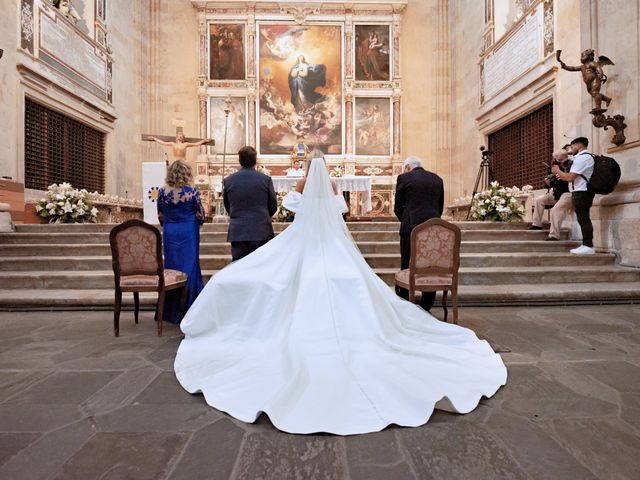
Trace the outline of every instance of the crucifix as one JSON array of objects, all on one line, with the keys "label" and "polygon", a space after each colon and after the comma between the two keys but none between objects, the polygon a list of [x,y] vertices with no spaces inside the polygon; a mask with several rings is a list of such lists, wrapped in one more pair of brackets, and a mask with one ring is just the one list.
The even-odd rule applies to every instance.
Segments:
[{"label": "crucifix", "polygon": [[144,141],[152,141],[164,146],[167,146],[171,148],[175,160],[186,160],[186,153],[188,148],[201,146],[204,145],[215,145],[214,139],[186,138],[183,132],[183,127],[178,121],[173,121],[174,125],[176,125],[176,133],[175,137],[169,136],[161,136],[157,135],[143,134],[141,138]]}]

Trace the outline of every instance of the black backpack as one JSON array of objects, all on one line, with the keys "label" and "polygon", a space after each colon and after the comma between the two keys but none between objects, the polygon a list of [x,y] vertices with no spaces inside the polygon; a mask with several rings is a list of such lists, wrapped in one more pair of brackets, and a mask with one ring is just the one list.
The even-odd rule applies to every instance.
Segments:
[{"label": "black backpack", "polygon": [[580,174],[587,182],[588,186],[588,191],[595,194],[605,195],[613,192],[621,177],[621,169],[618,163],[613,158],[599,155],[590,154],[594,160],[594,168],[593,173],[590,179],[587,179],[584,175]]}]

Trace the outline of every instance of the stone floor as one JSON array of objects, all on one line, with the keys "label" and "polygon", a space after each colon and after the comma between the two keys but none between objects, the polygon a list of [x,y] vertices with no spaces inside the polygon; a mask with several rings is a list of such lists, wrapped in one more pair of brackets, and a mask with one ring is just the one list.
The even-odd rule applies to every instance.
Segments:
[{"label": "stone floor", "polygon": [[254,425],[243,424],[205,405],[201,396],[184,393],[172,374],[172,361],[181,336],[175,327],[168,327],[163,338],[156,337],[151,312],[144,312],[140,325],[134,325],[130,311],[123,316],[120,339],[113,338],[109,312],[0,313],[0,479],[275,479],[533,479],[640,479],[640,306],[613,306],[609,307],[523,308],[466,308],[461,311],[461,324],[472,328],[501,352],[509,370],[508,385],[466,417],[436,412],[428,424],[417,429],[392,427],[378,433],[353,437],[287,435],[276,430],[263,415]]}]

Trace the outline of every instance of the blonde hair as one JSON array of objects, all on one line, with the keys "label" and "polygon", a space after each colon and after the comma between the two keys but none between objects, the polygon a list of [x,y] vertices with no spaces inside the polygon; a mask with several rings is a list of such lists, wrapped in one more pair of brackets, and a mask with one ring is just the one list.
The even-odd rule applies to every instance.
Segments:
[{"label": "blonde hair", "polygon": [[190,185],[193,179],[192,169],[189,164],[181,160],[176,160],[168,167],[165,183],[172,188],[181,188],[187,185]]},{"label": "blonde hair", "polygon": [[560,149],[560,150],[555,151],[552,155],[553,158],[566,157],[568,157],[569,153],[564,149]]},{"label": "blonde hair", "polygon": [[308,174],[311,164],[314,159],[318,159],[325,160],[324,154],[321,150],[317,149],[314,149],[309,156],[309,158],[305,166],[305,174]]}]

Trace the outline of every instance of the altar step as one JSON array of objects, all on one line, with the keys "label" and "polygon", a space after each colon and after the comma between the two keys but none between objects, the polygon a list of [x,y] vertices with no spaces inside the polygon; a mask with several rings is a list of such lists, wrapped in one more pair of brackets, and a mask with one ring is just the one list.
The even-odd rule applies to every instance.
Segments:
[{"label": "altar step", "polygon": [[[569,250],[579,245],[579,242],[567,240],[552,242],[536,240],[482,240],[478,241],[464,241],[461,246],[461,253],[563,253],[568,254]],[[47,249],[44,243],[25,243],[15,242],[11,243],[0,244],[0,260],[5,257],[37,257],[55,254],[56,257],[91,256],[111,256],[109,244],[101,243],[55,244],[55,249]],[[400,244],[396,241],[356,241],[358,247],[363,254],[375,253],[386,254],[398,254]],[[226,242],[208,243],[203,242],[200,246],[201,255],[230,255],[231,251],[230,244]]]},{"label": "altar step", "polygon": [[[463,285],[459,287],[460,306],[549,306],[631,304],[640,302],[640,282],[625,282],[623,283],[552,283],[542,286],[529,284],[511,285]],[[20,289],[0,290],[0,308],[7,310],[113,310],[114,289]],[[140,293],[141,308],[148,310],[155,308],[157,294],[149,293]],[[133,294],[123,294],[123,308],[130,311],[133,307]],[[441,318],[440,293],[432,313]],[[132,313],[121,317],[121,322],[133,321]]]},{"label": "altar step", "polygon": [[[462,267],[459,272],[459,285],[498,285],[535,284],[543,288],[548,283],[597,283],[640,282],[640,274],[637,270],[618,267],[614,265],[601,265],[603,266],[515,267]],[[94,270],[40,271],[3,271],[0,275],[0,289],[56,289],[60,288],[77,289],[109,289],[113,287],[113,272],[109,270]],[[375,268],[374,270],[388,285],[393,285],[396,268]],[[202,269],[205,282],[219,270]]]},{"label": "altar step", "polygon": [[[565,252],[547,252],[543,255],[532,255],[528,252],[500,253],[466,253],[461,253],[461,268],[472,267],[479,268],[500,267],[506,265],[510,267],[589,267],[607,265],[612,265],[615,260],[615,255],[602,253],[591,256],[575,256]],[[92,271],[101,270],[112,271],[112,256],[79,256],[40,256],[36,258],[23,256],[0,256],[0,272]],[[396,269],[400,264],[400,253],[363,253],[366,260],[373,269]],[[200,265],[203,270],[220,270],[231,262],[231,255],[223,254],[200,254]]]},{"label": "altar step", "polygon": [[[49,245],[68,244],[78,244],[87,243],[108,245],[109,239],[109,232],[82,232],[74,231],[70,233],[56,231],[46,234],[39,232],[23,232],[23,228],[18,228],[16,233],[0,233],[0,244],[45,244]],[[462,241],[531,240],[544,240],[549,232],[511,229],[498,229],[494,230],[484,229],[472,230],[464,229],[462,233]],[[375,230],[356,230],[350,231],[355,241],[381,242],[399,241],[398,226],[395,231]],[[226,243],[227,233],[222,231],[218,232],[203,231],[200,236],[202,243]],[[567,232],[562,232],[562,239],[567,239]]]},{"label": "altar step", "polygon": [[[461,222],[462,236],[460,282],[460,301],[462,305],[506,305],[640,302],[640,270],[616,266],[614,255],[602,253],[591,256],[573,256],[567,252],[579,243],[568,240],[564,231],[562,241],[546,242],[547,231],[529,231],[524,223]],[[9,309],[52,308],[62,309],[113,308],[113,277],[108,236],[113,225],[91,224],[87,225],[18,225],[16,233],[0,234],[0,308]],[[400,262],[398,222],[362,222],[348,224],[355,240],[368,263],[384,281],[391,285]],[[226,224],[207,224],[202,227],[201,244],[201,261],[205,281],[230,262],[230,247],[226,240]],[[154,295],[143,295],[143,304],[150,305],[154,300]],[[281,233],[289,224],[275,224],[275,230]]]}]

